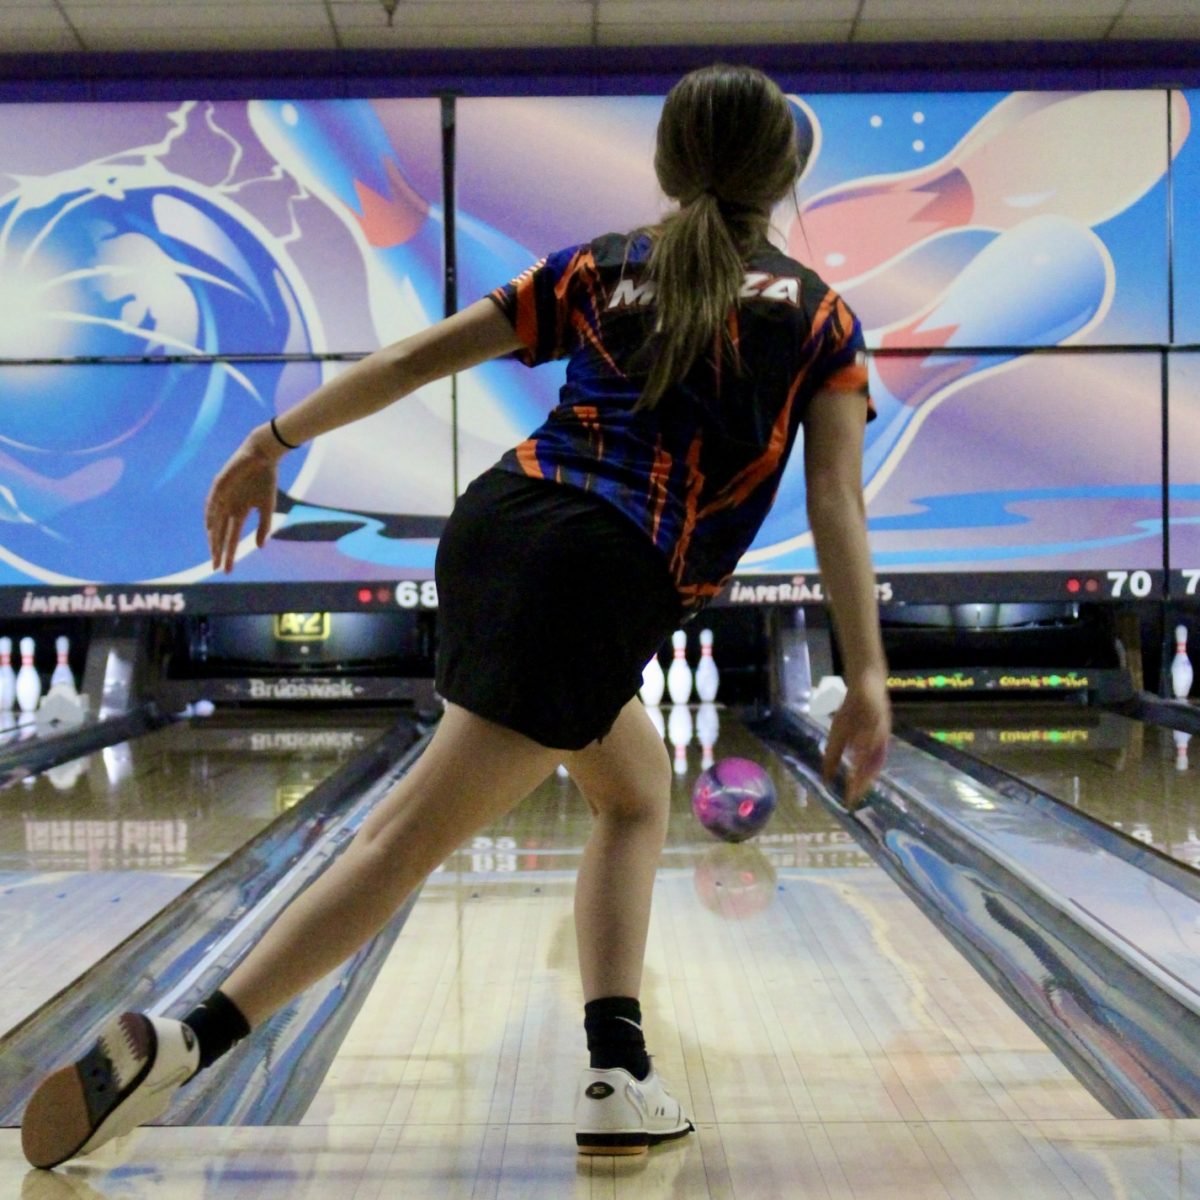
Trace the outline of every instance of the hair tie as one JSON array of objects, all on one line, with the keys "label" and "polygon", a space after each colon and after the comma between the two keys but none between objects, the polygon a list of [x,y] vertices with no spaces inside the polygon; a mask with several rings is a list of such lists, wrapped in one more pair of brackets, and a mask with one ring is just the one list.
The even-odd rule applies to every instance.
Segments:
[{"label": "hair tie", "polygon": [[714,187],[710,185],[702,188],[691,196],[685,203],[686,207],[698,202],[701,198],[706,196],[713,198],[720,205],[721,201]]}]

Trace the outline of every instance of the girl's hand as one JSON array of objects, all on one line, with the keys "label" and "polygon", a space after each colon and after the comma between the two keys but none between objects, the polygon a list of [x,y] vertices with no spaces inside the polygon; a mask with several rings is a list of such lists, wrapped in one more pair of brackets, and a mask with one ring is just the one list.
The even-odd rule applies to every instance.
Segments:
[{"label": "girl's hand", "polygon": [[891,729],[891,714],[885,679],[876,673],[851,683],[843,703],[834,716],[823,760],[823,777],[828,784],[832,781],[844,754],[849,756],[849,772],[845,789],[845,806],[852,812],[859,807],[871,784],[883,768]]},{"label": "girl's hand", "polygon": [[237,546],[242,528],[252,509],[260,513],[255,542],[261,549],[269,535],[277,494],[277,455],[260,439],[257,429],[230,458],[215,479],[206,502],[204,515],[214,570],[232,571]]}]

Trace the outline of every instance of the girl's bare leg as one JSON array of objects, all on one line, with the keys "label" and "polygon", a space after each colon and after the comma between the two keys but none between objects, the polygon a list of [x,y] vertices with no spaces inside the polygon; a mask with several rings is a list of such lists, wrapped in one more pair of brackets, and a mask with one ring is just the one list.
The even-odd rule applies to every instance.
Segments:
[{"label": "girl's bare leg", "polygon": [[420,882],[472,833],[509,811],[551,771],[562,756],[515,732],[449,704],[427,749],[370,815],[346,851],[287,908],[220,988],[254,1027],[343,961],[380,930]]},{"label": "girl's bare leg", "polygon": [[562,758],[587,801],[595,819],[579,871],[575,899],[576,934],[585,1002],[611,996],[639,997],[654,880],[665,841],[669,814],[672,773],[668,750],[636,697],[623,709],[608,736],[582,750]]}]

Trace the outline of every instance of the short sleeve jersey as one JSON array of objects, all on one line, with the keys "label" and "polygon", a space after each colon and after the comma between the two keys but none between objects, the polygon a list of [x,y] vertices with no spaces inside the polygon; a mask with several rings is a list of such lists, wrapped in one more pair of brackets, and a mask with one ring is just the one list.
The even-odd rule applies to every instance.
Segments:
[{"label": "short sleeve jersey", "polygon": [[668,389],[655,407],[636,407],[646,381],[655,317],[654,282],[643,278],[651,244],[648,235],[612,234],[551,254],[490,296],[511,322],[523,348],[515,356],[529,366],[568,356],[560,402],[541,426],[497,464],[506,471],[568,484],[603,498],[640,526],[664,554],[684,608],[699,608],[721,590],[768,513],[809,400],[820,390],[841,390],[873,414],[868,393],[861,325],[840,297],[813,272],[766,243],[747,260],[739,304],[728,316],[728,336],[714,339],[713,354],[700,356],[684,380]]}]

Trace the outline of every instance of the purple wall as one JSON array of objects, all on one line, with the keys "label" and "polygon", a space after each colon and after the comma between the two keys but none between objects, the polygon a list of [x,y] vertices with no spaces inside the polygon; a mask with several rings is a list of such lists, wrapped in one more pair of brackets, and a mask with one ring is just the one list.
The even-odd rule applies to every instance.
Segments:
[{"label": "purple wall", "polygon": [[370,52],[276,52],[227,54],[216,58],[208,53],[0,55],[0,101],[71,101],[181,98],[201,95],[210,100],[262,97],[427,96],[449,91],[465,95],[615,95],[662,94],[681,73],[714,60],[739,61],[761,66],[793,92],[853,92],[1200,87],[1200,42],[1161,41],[1155,42],[1100,42],[924,43],[763,46],[592,48]]}]

